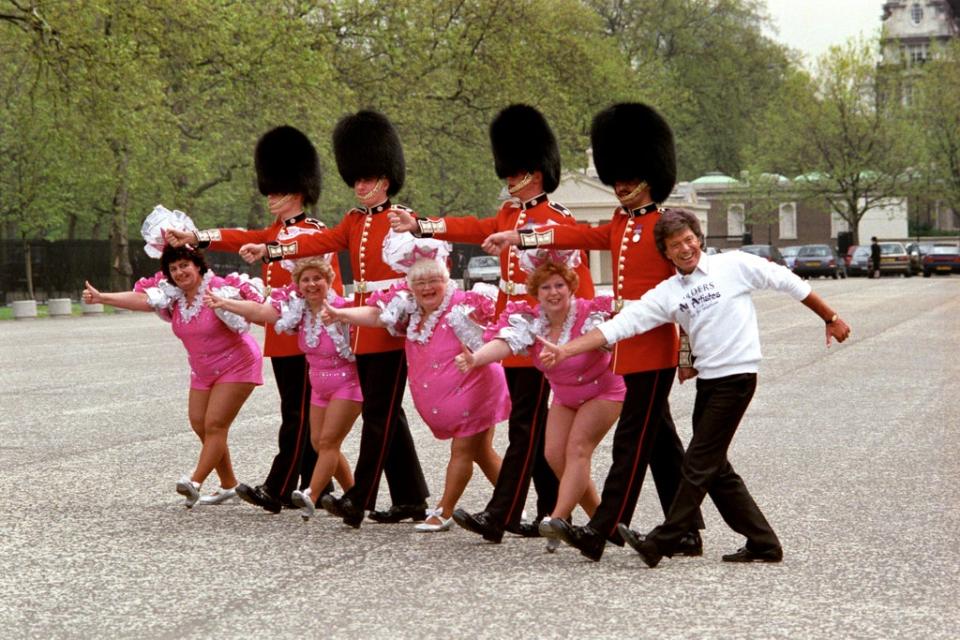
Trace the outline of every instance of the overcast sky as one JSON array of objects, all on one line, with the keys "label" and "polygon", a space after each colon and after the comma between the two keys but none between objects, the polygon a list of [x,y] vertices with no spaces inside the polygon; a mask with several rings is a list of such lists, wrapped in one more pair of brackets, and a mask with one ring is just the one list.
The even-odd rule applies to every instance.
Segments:
[{"label": "overcast sky", "polygon": [[807,55],[805,61],[809,67],[816,57],[826,52],[829,46],[845,42],[848,38],[862,34],[866,37],[872,37],[879,33],[884,0],[766,0],[769,12],[778,30],[778,34],[770,34],[773,38]]}]

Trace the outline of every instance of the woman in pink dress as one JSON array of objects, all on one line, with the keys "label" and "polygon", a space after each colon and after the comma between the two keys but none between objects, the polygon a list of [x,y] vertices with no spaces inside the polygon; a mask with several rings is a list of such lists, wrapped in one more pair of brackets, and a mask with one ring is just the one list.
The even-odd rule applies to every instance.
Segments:
[{"label": "woman in pink dress", "polygon": [[301,515],[305,521],[315,514],[315,499],[334,476],[344,491],[353,486],[353,477],[349,464],[339,448],[361,411],[362,399],[354,356],[349,347],[349,329],[340,323],[323,324],[320,316],[324,303],[337,309],[350,304],[331,289],[335,274],[329,262],[319,256],[298,260],[292,270],[292,284],[272,291],[269,301],[263,303],[226,299],[210,293],[204,299],[210,308],[227,310],[259,324],[272,323],[278,332],[297,333],[300,348],[306,356],[311,387],[310,411],[311,443],[318,456],[308,489],[292,491],[291,501],[301,509]]},{"label": "woman in pink dress", "polygon": [[609,369],[610,353],[598,350],[581,354],[575,362],[564,361],[560,366],[546,369],[540,359],[541,339],[562,344],[589,331],[612,314],[612,298],[598,297],[591,300],[576,299],[573,295],[579,283],[577,273],[561,262],[570,252],[540,252],[557,261],[538,262],[534,252],[528,253],[520,262],[529,268],[537,265],[527,280],[527,292],[538,299],[539,305],[532,308],[525,302],[509,303],[497,322],[487,330],[485,337],[488,341],[480,350],[458,356],[457,365],[463,372],[528,350],[532,355],[534,366],[543,371],[555,395],[548,414],[545,436],[545,457],[560,480],[557,503],[550,517],[541,521],[540,534],[552,539],[548,550],[555,550],[557,535],[549,522],[555,518],[568,520],[578,502],[591,517],[599,503],[599,495],[591,477],[591,462],[593,451],[619,416],[626,388],[621,377]]},{"label": "woman in pink dress", "polygon": [[[406,337],[405,350],[409,369],[408,378],[413,401],[420,414],[437,439],[452,439],[450,460],[447,467],[444,492],[436,508],[428,511],[427,519],[415,527],[418,532],[449,531],[456,505],[472,475],[475,461],[491,483],[495,483],[502,460],[492,446],[495,424],[508,418],[511,406],[503,369],[498,365],[479,367],[465,375],[455,367],[454,358],[466,347],[478,348],[482,344],[483,324],[493,318],[493,301],[480,293],[460,291],[450,280],[446,266],[437,260],[436,248],[422,250],[408,233],[388,235],[384,252],[386,257],[395,245],[403,246],[396,253],[407,251],[399,264],[407,274],[406,282],[374,294],[364,308],[329,309],[329,315],[335,319],[363,326],[384,326],[394,335]],[[424,246],[440,242],[418,241]]]},{"label": "woman in pink dress", "polygon": [[173,331],[186,348],[191,371],[188,410],[190,424],[202,443],[199,460],[192,474],[182,476],[175,488],[185,499],[185,506],[190,508],[200,500],[200,486],[215,468],[220,480],[220,489],[203,502],[218,503],[234,496],[237,482],[232,466],[227,441],[228,431],[235,417],[255,386],[262,385],[262,355],[256,342],[247,332],[249,325],[243,318],[221,310],[215,311],[202,306],[204,292],[215,292],[218,296],[259,302],[263,300],[258,283],[236,273],[220,278],[207,268],[203,255],[189,246],[175,248],[168,245],[161,253],[161,271],[152,277],[139,279],[131,292],[101,293],[87,281],[82,297],[87,304],[101,303],[137,311],[154,311],[163,319],[171,323]]}]

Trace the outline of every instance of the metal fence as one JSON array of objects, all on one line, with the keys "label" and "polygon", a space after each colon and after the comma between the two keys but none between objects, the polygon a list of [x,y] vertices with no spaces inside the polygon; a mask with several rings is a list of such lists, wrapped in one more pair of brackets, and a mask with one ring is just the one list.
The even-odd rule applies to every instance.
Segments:
[{"label": "metal fence", "polygon": [[[87,240],[57,241],[36,240],[29,242],[35,299],[42,303],[51,298],[70,298],[78,301],[86,279],[105,290],[109,281],[110,265],[110,246],[108,240]],[[0,240],[0,305],[28,298],[24,244],[16,240]],[[208,265],[218,274],[237,272],[258,276],[262,272],[259,264],[249,265],[242,261],[237,254],[207,251],[205,255]],[[133,280],[156,273],[160,267],[159,260],[150,258],[145,254],[140,241],[132,241],[128,252],[133,270]],[[469,257],[480,253],[479,246],[455,244],[451,258],[451,276],[459,279]],[[343,282],[352,282],[349,254],[341,252],[339,256]]]}]

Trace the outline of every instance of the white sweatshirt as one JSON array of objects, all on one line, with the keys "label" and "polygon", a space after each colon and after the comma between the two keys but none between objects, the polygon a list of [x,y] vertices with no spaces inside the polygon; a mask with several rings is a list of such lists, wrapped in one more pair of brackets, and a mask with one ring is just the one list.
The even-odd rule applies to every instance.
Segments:
[{"label": "white sweatshirt", "polygon": [[676,274],[642,296],[641,300],[629,302],[616,317],[598,326],[609,344],[622,340],[668,322],[678,322],[688,334],[699,377],[705,379],[717,378],[742,373],[757,373],[761,357],[761,352],[756,313],[750,291],[771,289],[783,292],[800,301],[811,293],[810,285],[782,266],[740,250],[714,255],[702,253],[696,269],[689,275]]}]

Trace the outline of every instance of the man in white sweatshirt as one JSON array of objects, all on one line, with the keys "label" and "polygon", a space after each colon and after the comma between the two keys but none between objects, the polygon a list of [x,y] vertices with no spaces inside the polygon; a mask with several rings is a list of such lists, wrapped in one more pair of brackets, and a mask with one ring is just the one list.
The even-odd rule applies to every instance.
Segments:
[{"label": "man in white sweatshirt", "polygon": [[702,252],[703,237],[697,216],[684,210],[666,210],[653,231],[658,250],[677,267],[678,273],[626,306],[619,315],[577,339],[560,346],[547,343],[540,359],[549,367],[568,357],[622,340],[668,322],[678,322],[688,335],[698,379],[693,418],[693,436],[682,461],[682,481],[664,522],[644,537],[621,524],[618,530],[651,569],[664,557],[673,555],[708,492],[727,525],[748,539],[745,546],[722,559],[729,562],[780,562],[783,554],[778,538],[727,459],[728,448],[753,395],[761,353],[756,311],[749,293],[768,288],[784,292],[807,306],[826,323],[826,343],[844,341],[850,334],[850,327],[801,279],[782,266],[740,251],[709,256]]}]

